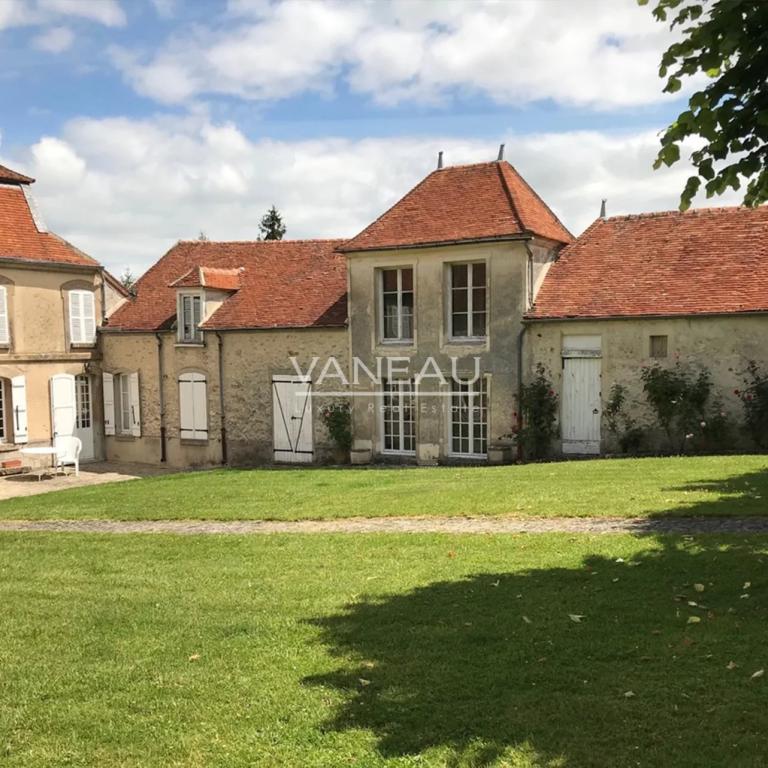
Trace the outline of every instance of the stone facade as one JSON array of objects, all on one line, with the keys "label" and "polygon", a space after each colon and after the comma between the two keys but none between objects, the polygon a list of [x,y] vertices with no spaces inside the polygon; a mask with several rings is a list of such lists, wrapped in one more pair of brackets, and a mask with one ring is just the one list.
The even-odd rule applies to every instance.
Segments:
[{"label": "stone facade", "polygon": [[[712,374],[713,394],[722,397],[723,411],[731,424],[738,425],[743,419],[742,403],[733,391],[742,386],[742,373],[749,361],[755,360],[768,372],[768,314],[700,316],[645,319],[641,318],[538,322],[532,321],[528,324],[524,344],[526,371],[529,376],[537,363],[542,363],[550,373],[554,387],[562,404],[563,386],[562,347],[565,336],[598,336],[601,340],[600,374],[601,402],[600,453],[614,453],[619,448],[609,432],[602,412],[612,386],[617,383],[626,387],[631,415],[647,425],[653,420],[643,392],[640,376],[642,367],[656,363],[664,367],[671,366],[679,359],[682,364],[707,368]],[[651,336],[666,337],[667,356],[660,358],[651,357]],[[664,436],[652,430],[645,450],[662,450],[666,448]],[[734,429],[733,436],[736,446],[749,447],[739,429]]]},{"label": "stone facade", "polygon": [[[178,344],[175,330],[152,333],[107,331],[102,334],[103,370],[113,374],[139,372],[141,436],[117,435],[105,437],[107,459],[118,461],[161,462],[163,455],[170,466],[187,467],[213,466],[225,462],[236,465],[270,464],[273,459],[273,405],[272,376],[295,373],[290,357],[296,357],[302,371],[309,370],[313,357],[335,356],[344,369],[348,366],[347,333],[345,327],[205,332],[201,345]],[[206,377],[208,440],[185,440],[180,435],[179,377],[186,372],[203,373]],[[332,461],[334,446],[318,415],[327,398],[317,397],[312,402],[312,421],[314,461],[324,463]],[[338,381],[331,381],[315,390],[338,388]]]},{"label": "stone facade", "polygon": [[[495,463],[512,460],[511,434],[514,424],[519,381],[519,339],[522,317],[555,252],[554,244],[539,240],[520,239],[501,242],[357,252],[348,253],[350,332],[351,355],[376,371],[376,358],[398,358],[397,367],[407,367],[411,376],[418,373],[428,358],[432,358],[449,380],[452,369],[452,358],[458,358],[457,371],[461,378],[471,377],[475,369],[474,357],[479,358],[479,371],[486,379],[488,391],[487,458]],[[461,342],[453,341],[448,332],[448,270],[452,263],[485,263],[487,290],[487,329],[485,339]],[[450,448],[451,399],[447,396],[450,386],[426,376],[418,386],[415,456],[386,456],[392,460],[413,461],[426,465],[456,460]],[[381,341],[378,275],[383,268],[413,268],[414,296],[414,330],[412,343],[403,344]],[[382,435],[381,397],[373,394],[379,388],[368,379],[360,378],[357,392],[370,391],[370,397],[356,397],[354,401],[354,450],[356,460],[360,462],[385,459]]]}]

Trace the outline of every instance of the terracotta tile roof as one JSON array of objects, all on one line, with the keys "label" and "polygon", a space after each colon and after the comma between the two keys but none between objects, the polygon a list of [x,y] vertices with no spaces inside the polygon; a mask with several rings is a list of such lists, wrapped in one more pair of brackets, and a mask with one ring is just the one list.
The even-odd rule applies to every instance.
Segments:
[{"label": "terracotta tile roof", "polygon": [[39,231],[35,221],[24,189],[18,185],[8,186],[0,185],[0,258],[5,258],[98,266],[95,260],[53,233]]},{"label": "terracotta tile roof", "polygon": [[241,286],[241,268],[219,268],[203,266],[197,266],[188,271],[185,275],[171,282],[170,286],[175,288],[188,287],[206,287],[226,291],[237,291]]},{"label": "terracotta tile roof", "polygon": [[431,173],[390,209],[355,237],[345,243],[340,249],[344,252],[434,244],[497,239],[528,234],[536,235],[567,244],[574,238],[552,212],[510,164],[505,161],[448,167]]},{"label": "terracotta tile roof", "polygon": [[0,165],[0,183],[24,184],[26,185],[34,183],[35,179],[15,171],[5,166]]},{"label": "terracotta tile roof", "polygon": [[563,250],[545,278],[529,318],[582,318],[684,315],[768,311],[768,205],[753,209],[740,207],[697,209],[682,213],[677,211],[598,219],[572,244]]},{"label": "terracotta tile roof", "polygon": [[172,284],[200,267],[209,273],[213,270],[240,271],[240,286],[202,326],[208,329],[227,329],[345,326],[346,320],[346,260],[336,250],[343,240],[284,240],[242,242],[182,241],[173,247],[137,281],[135,299],[119,308],[109,320],[109,329],[144,331],[167,329],[173,326],[176,318],[176,288]]}]

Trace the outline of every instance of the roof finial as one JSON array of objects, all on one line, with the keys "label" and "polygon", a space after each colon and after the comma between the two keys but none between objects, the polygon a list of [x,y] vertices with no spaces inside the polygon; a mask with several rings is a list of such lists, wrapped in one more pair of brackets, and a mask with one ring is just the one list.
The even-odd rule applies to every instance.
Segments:
[{"label": "roof finial", "polygon": [[607,199],[602,199],[601,204],[600,214],[600,218],[602,219],[606,218],[606,205]]},{"label": "roof finial", "polygon": [[497,162],[501,162],[504,160],[504,156],[505,144],[503,143],[501,144],[500,145],[497,160]]},{"label": "roof finial", "polygon": [[443,167],[443,151],[438,151],[438,156],[437,169],[442,169]]}]

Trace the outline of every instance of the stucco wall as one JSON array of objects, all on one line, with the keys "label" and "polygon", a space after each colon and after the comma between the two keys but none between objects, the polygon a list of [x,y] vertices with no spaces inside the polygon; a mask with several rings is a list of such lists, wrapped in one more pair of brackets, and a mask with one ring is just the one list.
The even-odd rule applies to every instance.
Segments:
[{"label": "stucco wall", "polygon": [[[307,370],[313,356],[337,355],[341,366],[347,367],[348,355],[345,329],[299,329],[266,331],[223,331],[224,405],[228,464],[270,464],[273,458],[272,411],[272,375],[294,373],[289,357],[296,356],[303,370]],[[161,333],[167,463],[179,467],[217,465],[222,462],[221,418],[218,339],[214,333],[206,332],[203,346],[177,345],[175,332]],[[142,437],[110,436],[106,438],[108,457],[113,460],[159,463],[161,454],[158,343],[154,334],[104,333],[103,338],[104,370],[113,373],[138,371],[140,382]],[[209,439],[205,441],[185,441],[180,436],[178,376],[187,370],[206,373]],[[321,462],[331,459],[333,447],[318,415],[323,400],[314,401],[313,421],[315,460]],[[331,380],[324,388],[335,388],[339,383]]]},{"label": "stucco wall", "polygon": [[[10,345],[0,348],[0,378],[6,380],[23,375],[26,380],[28,431],[28,444],[50,444],[52,438],[50,380],[56,374],[81,375],[91,371],[92,417],[94,421],[94,451],[97,458],[104,455],[100,432],[102,402],[100,377],[95,375],[98,365],[98,349],[96,345],[74,347],[69,343],[67,315],[68,311],[66,291],[71,288],[92,289],[94,293],[96,322],[100,322],[101,310],[100,273],[98,269],[68,269],[55,266],[19,266],[0,262],[0,283],[6,287],[8,302]],[[0,459],[6,460],[18,457],[13,445],[0,446]],[[6,399],[6,418],[11,418],[11,399],[9,395]]]},{"label": "stucco wall", "polygon": [[[461,374],[474,371],[474,356],[480,357],[480,372],[489,377],[489,448],[496,446],[495,456],[499,459],[499,449],[506,450],[504,458],[510,458],[508,436],[512,430],[518,383],[517,349],[521,318],[527,306],[528,284],[535,271],[528,265],[528,253],[523,242],[497,243],[353,253],[348,258],[350,305],[351,353],[374,370],[376,356],[407,358],[410,371],[417,374],[429,356],[450,376],[452,355],[459,358],[458,369]],[[446,292],[448,263],[485,260],[487,266],[488,312],[487,339],[477,343],[454,343],[449,339]],[[379,342],[376,270],[390,267],[412,267],[414,271],[414,344],[400,345]],[[448,433],[450,418],[449,399],[427,396],[441,388],[436,380],[424,381],[420,389],[419,410],[416,421],[416,460],[421,463],[434,463],[448,459]],[[368,451],[374,458],[382,451],[379,398],[360,397],[355,399],[354,420],[355,449],[363,456]],[[549,247],[534,244],[533,249],[540,265],[545,261]],[[373,385],[366,381],[358,389],[373,391]]]},{"label": "stucco wall", "polygon": [[[712,375],[714,393],[722,396],[724,411],[735,425],[744,419],[741,402],[733,390],[742,386],[741,372],[750,360],[756,360],[768,371],[768,315],[687,318],[586,321],[540,322],[530,324],[525,341],[526,371],[530,373],[537,362],[541,362],[550,370],[555,390],[562,395],[562,340],[564,335],[600,335],[602,339],[601,388],[603,408],[613,383],[619,383],[627,387],[631,413],[644,423],[652,423],[652,415],[647,405],[640,378],[641,367],[657,362],[663,366],[672,366],[678,358],[682,363],[708,368]],[[668,335],[668,358],[659,360],[650,359],[650,339],[652,335]],[[618,450],[608,431],[603,414],[601,429],[603,453]],[[653,431],[647,449],[665,449],[663,435]]]}]

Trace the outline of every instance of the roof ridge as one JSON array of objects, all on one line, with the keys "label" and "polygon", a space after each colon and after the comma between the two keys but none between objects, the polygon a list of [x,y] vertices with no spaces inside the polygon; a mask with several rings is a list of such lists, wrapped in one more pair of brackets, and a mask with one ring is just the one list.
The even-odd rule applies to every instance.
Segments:
[{"label": "roof ridge", "polygon": [[[572,239],[576,239],[572,232],[568,229],[550,207],[540,196],[536,191],[527,181],[523,175],[512,164],[507,161],[501,161],[500,165],[505,163],[528,190]],[[528,228],[524,224],[524,228]]]},{"label": "roof ridge", "polygon": [[709,214],[738,211],[748,212],[757,210],[768,207],[768,203],[764,205],[752,206],[737,205],[731,206],[702,206],[688,209],[684,211],[677,209],[672,209],[660,211],[652,211],[617,215],[603,218],[602,221],[617,221],[650,218],[658,218],[668,216],[676,216]]},{"label": "roof ridge", "polygon": [[[506,161],[496,161],[497,171],[499,177],[512,211],[513,216],[515,217],[521,230],[526,231],[528,228],[523,220],[508,184],[503,171],[503,163]],[[511,169],[512,166],[507,162]]]},{"label": "roof ridge", "polygon": [[179,239],[176,244],[199,244],[203,245],[240,244],[278,244],[282,243],[286,244],[309,243],[317,243],[346,242],[348,238],[302,238],[275,240],[210,240],[188,239]]}]

